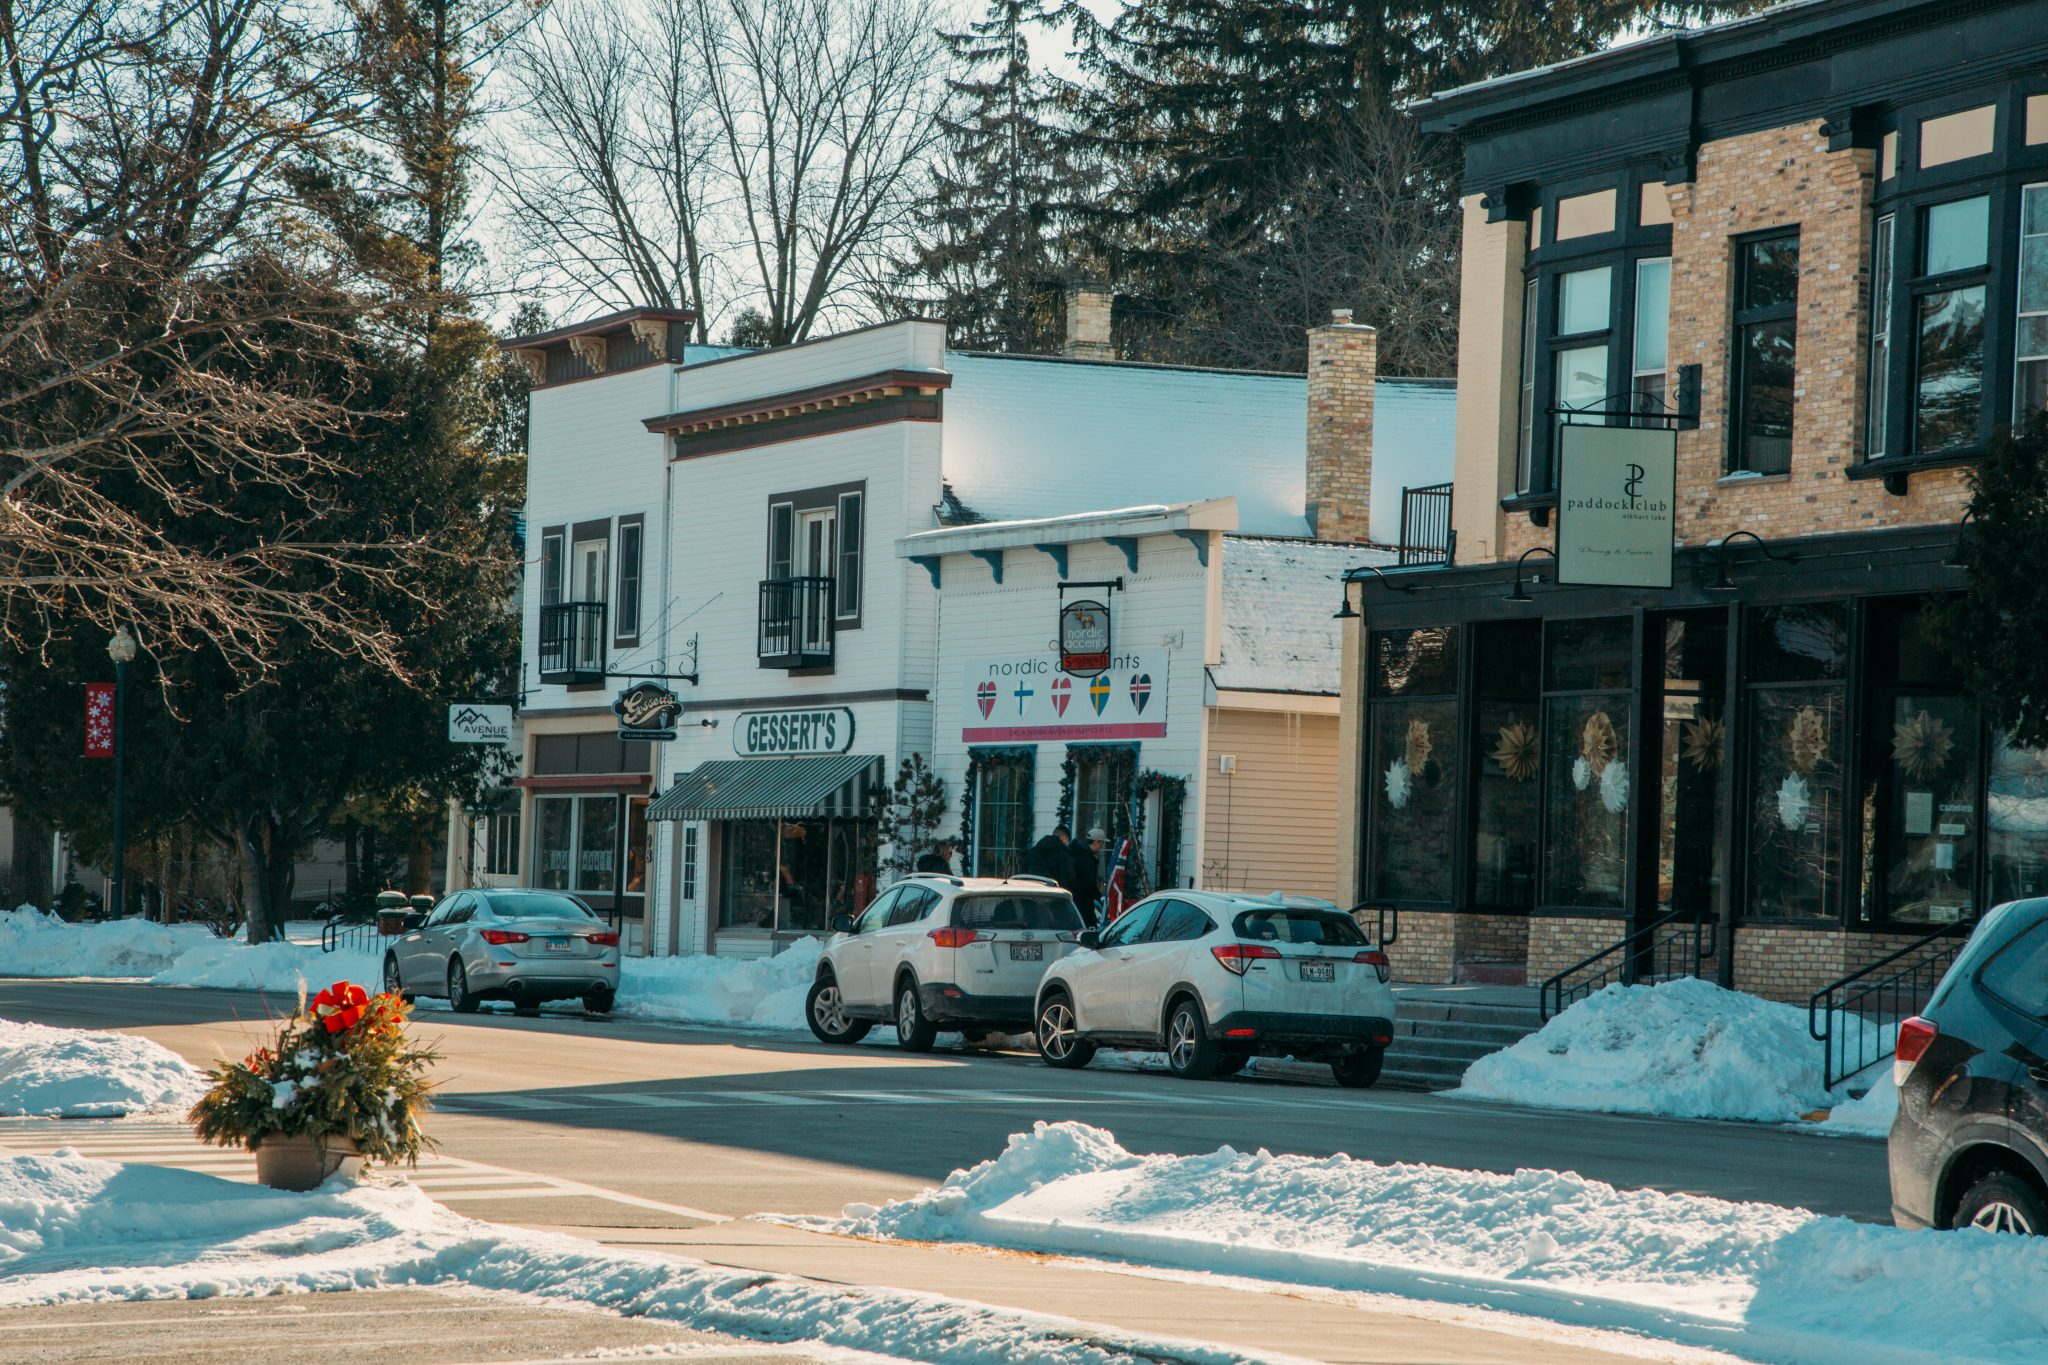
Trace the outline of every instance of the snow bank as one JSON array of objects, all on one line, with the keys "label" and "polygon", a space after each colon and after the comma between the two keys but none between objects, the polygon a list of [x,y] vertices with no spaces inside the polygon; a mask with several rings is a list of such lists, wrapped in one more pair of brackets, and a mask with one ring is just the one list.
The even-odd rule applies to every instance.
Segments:
[{"label": "snow bank", "polygon": [[276,942],[257,945],[221,938],[202,925],[162,925],[134,918],[97,924],[75,924],[27,907],[0,916],[0,973],[24,977],[89,977],[143,979],[151,984],[298,993],[302,988],[316,990],[340,978],[372,985],[381,979],[381,957],[356,951],[323,953],[317,943]]},{"label": "snow bank", "polygon": [[456,1216],[407,1184],[351,1186],[335,1180],[308,1194],[286,1194],[190,1172],[96,1161],[62,1151],[54,1156],[0,1158],[0,1307],[29,1307],[65,1302],[258,1296],[277,1293],[453,1285],[530,1294],[767,1342],[829,1346],[943,1365],[1134,1365],[1167,1357],[1202,1365],[1231,1365],[1251,1358],[1222,1348],[1141,1340],[1065,1321],[898,1291],[850,1289],[599,1247],[569,1238],[494,1226]]},{"label": "snow bank", "polygon": [[942,1187],[878,1210],[854,1205],[832,1230],[860,1235],[977,1242],[1030,1251],[1094,1255],[1169,1267],[1503,1309],[1583,1327],[1617,1328],[1757,1358],[1864,1365],[1868,1362],[2048,1361],[2048,1258],[2032,1240],[1975,1233],[1902,1232],[1775,1206],[1621,1189],[1571,1173],[1528,1170],[1505,1176],[1428,1166],[1220,1151],[1195,1157],[1136,1156],[1102,1130],[1074,1123],[1043,1124],[1013,1138],[1001,1158],[952,1175]]},{"label": "snow bank", "polygon": [[[1690,978],[1657,985],[1612,985],[1574,1005],[1516,1044],[1473,1062],[1454,1095],[1537,1107],[1789,1123],[1847,1101],[1846,1085],[1832,1094],[1822,1083],[1820,1044],[1810,1038],[1806,1011]],[[1827,1131],[1881,1136],[1889,1127],[1876,1128],[1884,1097],[1854,1111]]]},{"label": "snow bank", "polygon": [[0,1116],[116,1117],[140,1110],[188,1107],[206,1087],[201,1072],[150,1040],[117,1033],[49,1027],[0,1019]]},{"label": "snow bank", "polygon": [[806,937],[773,957],[749,959],[712,957],[626,958],[621,965],[622,980],[615,1007],[619,1012],[645,1018],[697,1024],[730,1025],[777,1031],[807,1031],[803,1005],[823,946],[819,939]]}]

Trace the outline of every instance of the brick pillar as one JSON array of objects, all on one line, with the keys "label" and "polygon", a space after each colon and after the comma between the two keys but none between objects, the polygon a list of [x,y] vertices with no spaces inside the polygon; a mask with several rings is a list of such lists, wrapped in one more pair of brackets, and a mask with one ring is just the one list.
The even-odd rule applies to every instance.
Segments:
[{"label": "brick pillar", "polygon": [[1115,359],[1111,333],[1112,297],[1109,291],[1097,285],[1077,284],[1067,287],[1065,295],[1065,339],[1062,352],[1065,357],[1105,360]]},{"label": "brick pillar", "polygon": [[1369,539],[1374,388],[1376,380],[1376,329],[1352,321],[1351,309],[1335,309],[1329,323],[1308,331],[1306,512],[1312,536],[1324,540],[1362,542]]}]

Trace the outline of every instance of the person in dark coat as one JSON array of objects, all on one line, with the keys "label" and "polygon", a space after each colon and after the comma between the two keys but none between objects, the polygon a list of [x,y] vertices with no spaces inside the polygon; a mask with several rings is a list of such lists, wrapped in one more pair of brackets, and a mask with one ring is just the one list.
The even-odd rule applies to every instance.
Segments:
[{"label": "person in dark coat", "polygon": [[917,859],[914,870],[919,873],[934,873],[946,875],[952,875],[952,859],[954,846],[952,840],[940,840],[934,847],[923,854]]},{"label": "person in dark coat", "polygon": [[1072,878],[1072,856],[1068,847],[1072,832],[1064,823],[1055,826],[1052,832],[1036,842],[1026,854],[1024,868],[1026,874],[1045,877],[1071,890],[1069,883]]},{"label": "person in dark coat", "polygon": [[1101,895],[1100,857],[1107,838],[1106,831],[1098,826],[1088,830],[1085,842],[1077,840],[1071,845],[1072,863],[1071,881],[1066,884],[1085,922],[1091,926],[1099,923],[1099,902]]}]

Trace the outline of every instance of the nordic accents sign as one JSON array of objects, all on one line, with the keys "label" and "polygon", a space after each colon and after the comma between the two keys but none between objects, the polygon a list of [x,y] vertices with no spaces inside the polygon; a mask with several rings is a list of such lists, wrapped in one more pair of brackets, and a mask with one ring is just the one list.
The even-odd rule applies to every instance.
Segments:
[{"label": "nordic accents sign", "polygon": [[839,754],[850,750],[854,736],[854,714],[846,707],[741,712],[733,721],[734,750],[741,757]]},{"label": "nordic accents sign", "polygon": [[1672,587],[1675,498],[1675,431],[1568,424],[1560,428],[1561,454],[1558,524],[1558,582],[1570,584],[1665,588]]},{"label": "nordic accents sign", "polygon": [[957,702],[965,705],[962,740],[969,743],[1165,738],[1169,654],[1122,653],[1111,656],[1105,669],[1091,676],[1070,676],[1061,671],[1059,657],[1048,655],[1008,656],[971,662],[966,666]]}]

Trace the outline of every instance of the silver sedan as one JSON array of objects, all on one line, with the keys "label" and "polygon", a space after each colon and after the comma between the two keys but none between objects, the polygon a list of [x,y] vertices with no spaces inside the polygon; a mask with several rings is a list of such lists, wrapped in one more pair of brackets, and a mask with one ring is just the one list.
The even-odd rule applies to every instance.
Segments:
[{"label": "silver sedan", "polygon": [[383,965],[384,989],[404,995],[445,997],[456,1012],[473,1013],[485,999],[507,1000],[523,1012],[547,1001],[580,998],[586,1010],[600,1014],[612,1009],[619,977],[619,935],[577,898],[554,891],[494,889],[457,892],[443,899],[423,921],[390,944]]}]

